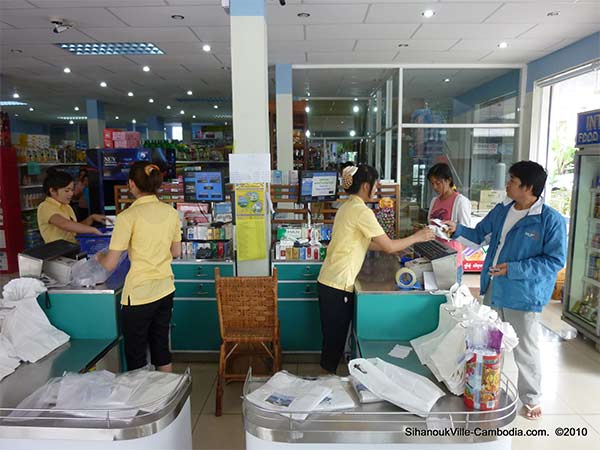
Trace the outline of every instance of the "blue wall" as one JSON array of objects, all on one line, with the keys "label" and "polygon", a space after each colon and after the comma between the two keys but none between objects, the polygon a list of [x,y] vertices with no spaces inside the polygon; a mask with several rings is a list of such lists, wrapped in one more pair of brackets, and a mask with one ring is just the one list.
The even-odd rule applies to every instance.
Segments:
[{"label": "blue wall", "polygon": [[516,97],[519,89],[520,69],[514,69],[501,76],[474,88],[459,96],[453,99],[453,115],[457,116],[473,109],[476,105],[513,92]]},{"label": "blue wall", "polygon": [[597,32],[568,46],[558,50],[546,56],[532,62],[528,64],[527,92],[533,91],[533,86],[535,81],[577,66],[589,61],[600,57],[600,32]]},{"label": "blue wall", "polygon": [[11,134],[28,134],[45,135],[49,135],[50,132],[49,125],[47,124],[38,123],[19,119],[12,116],[11,119]]}]

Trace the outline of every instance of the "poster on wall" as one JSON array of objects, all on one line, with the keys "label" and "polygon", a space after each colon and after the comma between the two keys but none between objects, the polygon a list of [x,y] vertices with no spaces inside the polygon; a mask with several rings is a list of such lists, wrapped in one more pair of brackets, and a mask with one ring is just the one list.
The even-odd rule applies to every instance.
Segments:
[{"label": "poster on wall", "polygon": [[236,238],[238,261],[262,259],[267,257],[266,248],[265,199],[265,184],[259,183],[251,184],[240,184],[235,187]]}]

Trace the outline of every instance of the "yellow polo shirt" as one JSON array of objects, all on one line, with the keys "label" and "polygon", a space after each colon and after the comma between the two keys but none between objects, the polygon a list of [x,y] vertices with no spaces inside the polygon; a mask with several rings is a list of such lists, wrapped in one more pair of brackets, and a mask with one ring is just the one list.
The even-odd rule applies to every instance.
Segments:
[{"label": "yellow polo shirt", "polygon": [[69,220],[77,222],[76,216],[71,206],[67,204],[63,204],[50,197],[46,197],[46,199],[38,206],[37,213],[38,228],[45,243],[48,243],[63,239],[70,242],[77,243],[74,232],[66,231],[48,222],[53,215],[57,214]]},{"label": "yellow polo shirt", "polygon": [[175,290],[174,278],[171,266],[172,259],[171,248],[172,243],[181,241],[180,221],[177,211],[172,207],[159,201],[155,195],[147,195],[139,198],[127,209],[118,215],[109,247],[110,250],[121,251],[128,250],[131,267],[126,278],[121,301],[123,305],[139,305],[151,303],[164,297]]},{"label": "yellow polo shirt", "polygon": [[349,199],[339,209],[335,217],[332,233],[332,238],[327,250],[327,255],[320,272],[318,280],[321,284],[337,289],[353,293],[355,280],[361,268],[372,238],[386,234],[373,213],[361,198],[352,194]]}]

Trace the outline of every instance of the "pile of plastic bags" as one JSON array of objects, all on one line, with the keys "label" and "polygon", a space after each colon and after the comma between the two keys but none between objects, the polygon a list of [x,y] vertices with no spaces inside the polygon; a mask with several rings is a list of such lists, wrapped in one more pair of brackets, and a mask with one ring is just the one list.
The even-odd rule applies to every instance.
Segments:
[{"label": "pile of plastic bags", "polygon": [[70,337],[66,334],[52,325],[38,304],[37,297],[46,291],[44,284],[39,280],[28,278],[21,278],[10,281],[3,287],[3,298],[0,302],[0,380],[14,371],[21,361],[30,362],[36,362],[60,346],[69,341]]}]

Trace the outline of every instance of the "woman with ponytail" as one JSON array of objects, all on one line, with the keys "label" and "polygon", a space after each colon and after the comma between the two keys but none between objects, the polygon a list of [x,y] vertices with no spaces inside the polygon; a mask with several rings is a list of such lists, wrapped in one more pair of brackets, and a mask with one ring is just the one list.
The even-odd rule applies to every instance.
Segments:
[{"label": "woman with ponytail", "polygon": [[347,334],[354,310],[354,284],[365,258],[367,250],[382,251],[388,253],[396,253],[416,243],[432,240],[435,235],[428,227],[406,238],[393,240],[388,237],[378,222],[374,213],[365,203],[373,198],[377,190],[378,174],[374,168],[367,165],[345,167],[342,174],[342,186],[350,196],[339,209],[335,217],[330,245],[327,250],[327,255],[318,278],[318,291],[323,341],[320,365],[325,372],[335,373],[343,353]]},{"label": "woman with ponytail", "polygon": [[98,260],[108,271],[115,268],[123,251],[128,251],[131,267],[127,275],[121,298],[121,323],[124,339],[127,370],[134,370],[147,365],[147,348],[150,349],[151,362],[158,370],[168,372],[172,370],[169,346],[169,331],[175,287],[171,264],[173,257],[179,257],[181,253],[181,231],[179,216],[175,209],[168,205],[159,201],[156,194],[163,181],[163,177],[159,167],[148,162],[139,162],[133,164],[129,173],[128,188],[136,199],[129,208],[118,214],[108,253],[96,256]]}]

